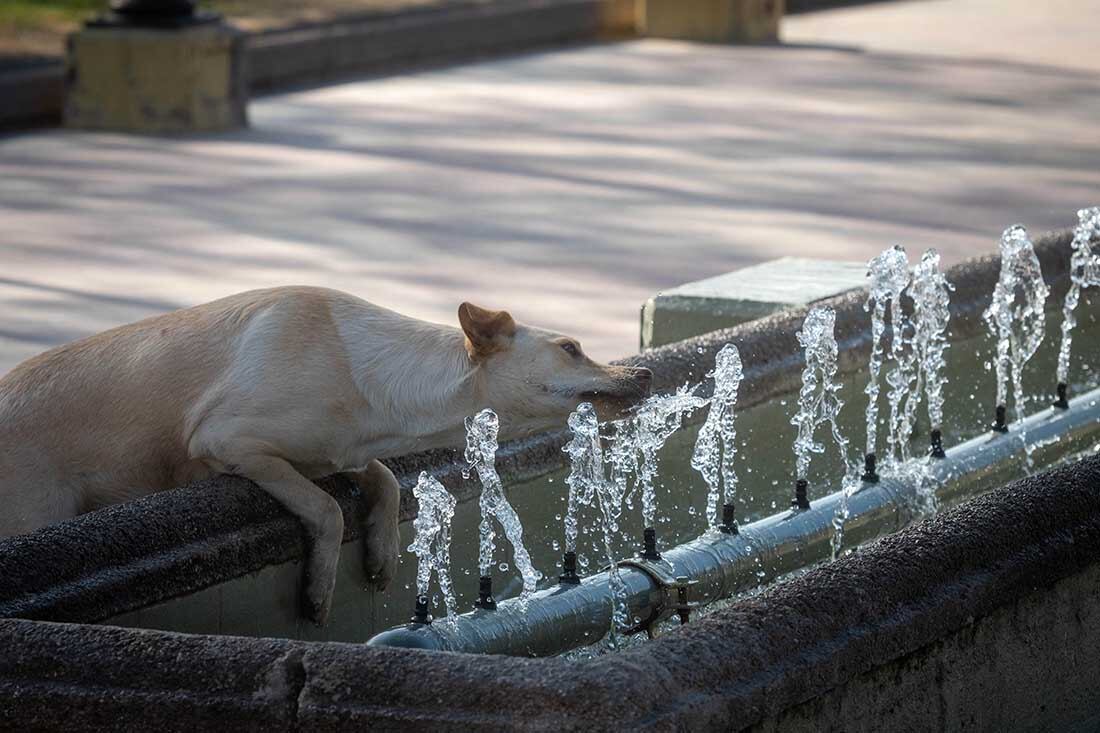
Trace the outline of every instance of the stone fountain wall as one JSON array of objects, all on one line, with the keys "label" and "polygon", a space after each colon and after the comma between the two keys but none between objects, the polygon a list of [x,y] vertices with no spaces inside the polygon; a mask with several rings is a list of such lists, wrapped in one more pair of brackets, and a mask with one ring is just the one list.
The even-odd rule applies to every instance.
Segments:
[{"label": "stone fountain wall", "polygon": [[[225,477],[118,506],[0,543],[0,729],[160,728],[165,730],[237,727],[248,730],[429,726],[433,729],[595,729],[618,728],[906,730],[925,727],[990,729],[1087,727],[1089,711],[1100,710],[1100,657],[1090,652],[1100,646],[1100,456],[1026,479],[691,624],[652,643],[588,662],[516,659],[369,648],[360,645],[175,633],[92,624],[300,558],[305,548],[297,522],[246,480]],[[654,368],[658,389],[703,378],[720,346],[732,339],[753,356],[743,388],[744,408],[793,390],[800,369],[794,335],[805,313],[797,310],[651,351],[628,361]],[[986,258],[952,268],[954,337],[975,333],[997,276],[998,259]],[[505,482],[516,482],[560,467],[562,434],[504,445],[497,463]],[[844,372],[854,372],[866,361],[869,344],[860,292],[833,299]],[[406,489],[402,512],[407,520],[416,510],[407,490],[421,469],[430,470],[456,490],[460,456],[442,451],[398,459],[391,464]],[[1037,248],[1054,299],[1065,293],[1069,232],[1040,237]],[[349,485],[337,476],[324,483],[346,511],[349,542],[357,538],[361,508]],[[461,500],[470,500],[472,484],[462,484]]]},{"label": "stone fountain wall", "polygon": [[536,660],[365,647],[360,645],[193,635],[89,625],[0,619],[0,729],[109,729],[372,730],[415,727],[434,730],[873,730],[1058,730],[1095,728],[1099,708],[1100,642],[1100,455],[1043,474],[1029,477],[667,634],[654,642],[590,661]]}]

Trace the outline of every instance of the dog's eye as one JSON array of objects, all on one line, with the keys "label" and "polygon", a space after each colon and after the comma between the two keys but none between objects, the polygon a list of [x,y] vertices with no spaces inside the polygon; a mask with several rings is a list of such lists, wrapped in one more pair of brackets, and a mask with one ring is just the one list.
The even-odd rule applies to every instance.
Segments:
[{"label": "dog's eye", "polygon": [[575,357],[579,355],[579,350],[575,343],[569,342],[565,342],[561,344],[561,348],[567,353],[572,356]]}]

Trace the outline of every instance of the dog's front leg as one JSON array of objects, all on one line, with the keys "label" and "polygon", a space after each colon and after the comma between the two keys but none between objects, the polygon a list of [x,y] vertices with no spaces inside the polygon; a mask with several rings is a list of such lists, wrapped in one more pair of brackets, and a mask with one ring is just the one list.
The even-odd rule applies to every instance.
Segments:
[{"label": "dog's front leg", "polygon": [[379,461],[373,459],[363,471],[346,474],[360,487],[367,510],[363,531],[364,562],[368,583],[378,590],[384,590],[395,574],[399,556],[400,546],[399,528],[400,486],[391,471]]},{"label": "dog's front leg", "polygon": [[323,626],[331,606],[344,527],[342,510],[336,500],[302,475],[283,459],[265,455],[236,455],[225,462],[232,472],[250,479],[281,503],[285,508],[301,520],[309,540],[309,559],[306,567],[305,590],[306,612],[315,623]]}]

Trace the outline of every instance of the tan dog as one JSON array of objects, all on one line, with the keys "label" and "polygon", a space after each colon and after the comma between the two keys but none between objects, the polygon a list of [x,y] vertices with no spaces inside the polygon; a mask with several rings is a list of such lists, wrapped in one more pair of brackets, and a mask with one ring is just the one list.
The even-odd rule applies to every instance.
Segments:
[{"label": "tan dog", "polygon": [[289,287],[252,291],[148,319],[59,347],[21,363],[0,381],[0,537],[22,533],[89,511],[220,473],[237,474],[251,479],[301,520],[312,544],[305,592],[311,617],[322,624],[330,606],[343,530],[343,515],[336,501],[309,480],[348,471],[370,503],[365,539],[366,565],[372,584],[383,588],[393,575],[398,555],[398,483],[378,459],[431,448],[464,444],[463,419],[488,406],[498,412],[502,439],[555,427],[584,399],[618,409],[648,392],[648,370],[600,365],[584,356],[575,340],[515,323],[508,313],[488,311],[465,302],[458,310],[461,329],[411,319],[341,292],[319,288]]}]

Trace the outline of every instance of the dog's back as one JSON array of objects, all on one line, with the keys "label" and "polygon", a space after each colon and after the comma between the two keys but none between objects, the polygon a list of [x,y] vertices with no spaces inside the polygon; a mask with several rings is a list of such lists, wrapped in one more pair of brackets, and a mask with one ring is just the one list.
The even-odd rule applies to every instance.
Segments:
[{"label": "dog's back", "polygon": [[160,315],[61,346],[23,362],[0,380],[0,507],[0,536],[18,534],[101,506],[177,485],[210,473],[203,465],[188,460],[187,431],[201,416],[191,414],[231,365],[238,340],[258,315],[296,295],[296,289],[282,288],[244,293],[181,311]]}]

